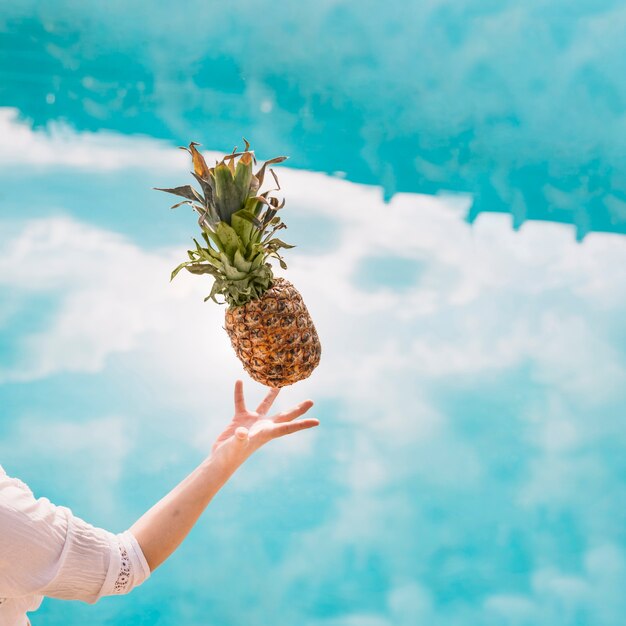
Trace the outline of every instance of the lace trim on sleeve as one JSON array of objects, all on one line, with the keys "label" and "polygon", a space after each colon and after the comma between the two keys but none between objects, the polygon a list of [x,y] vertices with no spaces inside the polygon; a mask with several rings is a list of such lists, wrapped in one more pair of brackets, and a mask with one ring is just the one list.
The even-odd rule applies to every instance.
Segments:
[{"label": "lace trim on sleeve", "polygon": [[121,559],[120,568],[113,589],[113,594],[124,594],[129,591],[128,587],[131,579],[131,565],[130,558],[125,547],[120,542],[119,548]]}]

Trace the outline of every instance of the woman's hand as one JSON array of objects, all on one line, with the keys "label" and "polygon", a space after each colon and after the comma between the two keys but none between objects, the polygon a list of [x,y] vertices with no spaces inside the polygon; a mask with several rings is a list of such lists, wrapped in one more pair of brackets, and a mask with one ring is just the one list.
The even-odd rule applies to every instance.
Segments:
[{"label": "woman's hand", "polygon": [[267,415],[280,390],[272,387],[254,412],[246,408],[243,391],[243,384],[242,380],[236,380],[234,395],[235,413],[231,422],[221,434],[212,446],[212,457],[221,458],[228,462],[238,466],[256,450],[269,441],[297,431],[317,426],[319,421],[313,418],[293,421],[298,417],[307,412],[313,405],[313,401],[306,400],[287,411],[270,416]]},{"label": "woman's hand", "polygon": [[268,417],[267,415],[280,389],[271,389],[255,411],[249,411],[245,406],[242,381],[238,380],[235,385],[235,414],[231,422],[213,445],[211,455],[139,519],[130,529],[139,543],[151,570],[159,566],[180,544],[211,500],[241,464],[257,449],[268,441],[296,431],[317,426],[320,422],[316,419],[293,420],[308,411],[314,404],[308,399],[288,411]]}]

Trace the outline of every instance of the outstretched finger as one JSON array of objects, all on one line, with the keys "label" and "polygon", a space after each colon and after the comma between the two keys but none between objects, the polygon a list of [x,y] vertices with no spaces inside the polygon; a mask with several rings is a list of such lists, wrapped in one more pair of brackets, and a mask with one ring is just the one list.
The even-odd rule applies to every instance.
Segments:
[{"label": "outstretched finger", "polygon": [[314,404],[312,400],[306,400],[295,407],[289,411],[277,414],[273,419],[274,422],[277,423],[289,422],[302,415],[308,411]]},{"label": "outstretched finger", "polygon": [[235,384],[234,395],[235,413],[242,413],[246,411],[243,389],[243,380],[237,380]]},{"label": "outstretched finger", "polygon": [[274,401],[280,392],[280,388],[272,388],[267,394],[263,400],[259,405],[255,411],[261,415],[266,415],[270,409]]},{"label": "outstretched finger", "polygon": [[311,418],[279,424],[272,429],[272,437],[276,438],[302,430],[311,428],[319,425],[319,419]]}]

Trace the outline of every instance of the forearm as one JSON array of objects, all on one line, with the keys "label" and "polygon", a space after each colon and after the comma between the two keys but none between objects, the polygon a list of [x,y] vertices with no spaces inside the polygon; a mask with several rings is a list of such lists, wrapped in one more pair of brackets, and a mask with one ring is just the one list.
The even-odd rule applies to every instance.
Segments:
[{"label": "forearm", "polygon": [[212,449],[212,454],[178,485],[148,511],[129,529],[139,544],[151,571],[167,559],[182,542],[214,496],[251,454],[272,439],[319,425],[318,419],[293,420],[309,410],[314,403],[310,400],[304,401],[292,409],[269,418],[267,414],[280,389],[271,389],[255,412],[247,410],[243,397],[243,383],[239,379],[235,386],[235,414],[232,421],[216,441]]},{"label": "forearm", "polygon": [[215,495],[239,467],[239,462],[223,458],[218,454],[209,457],[174,488],[135,522],[129,529],[137,540],[152,571],[168,558],[177,548],[195,524],[202,513]]}]

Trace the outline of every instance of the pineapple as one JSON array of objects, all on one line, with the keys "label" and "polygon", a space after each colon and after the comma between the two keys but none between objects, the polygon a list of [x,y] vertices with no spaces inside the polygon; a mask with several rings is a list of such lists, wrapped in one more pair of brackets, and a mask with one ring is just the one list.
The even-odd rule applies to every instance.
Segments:
[{"label": "pineapple", "polygon": [[266,161],[255,174],[252,169],[256,159],[248,141],[244,137],[245,151],[238,153],[236,148],[210,169],[193,141],[185,148],[191,155],[194,169],[192,173],[199,184],[201,192],[189,185],[159,190],[185,198],[171,208],[187,204],[196,211],[203,241],[202,245],[194,238],[195,249],[187,251],[189,258],[172,271],[171,280],[184,268],[194,274],[208,274],[213,277],[212,290],[205,299],[228,305],[225,316],[225,327],[236,354],[251,378],[267,386],[277,388],[292,384],[309,376],[320,361],[321,347],[316,330],[301,295],[291,283],[283,278],[275,278],[268,259],[276,258],[284,270],[287,266],[278,250],[294,248],[275,236],[276,232],[287,227],[276,213],[285,205],[271,194],[281,189],[273,169],[269,168],[277,187],[259,194],[264,181],[267,166],[284,161],[287,157],[279,157]]}]

